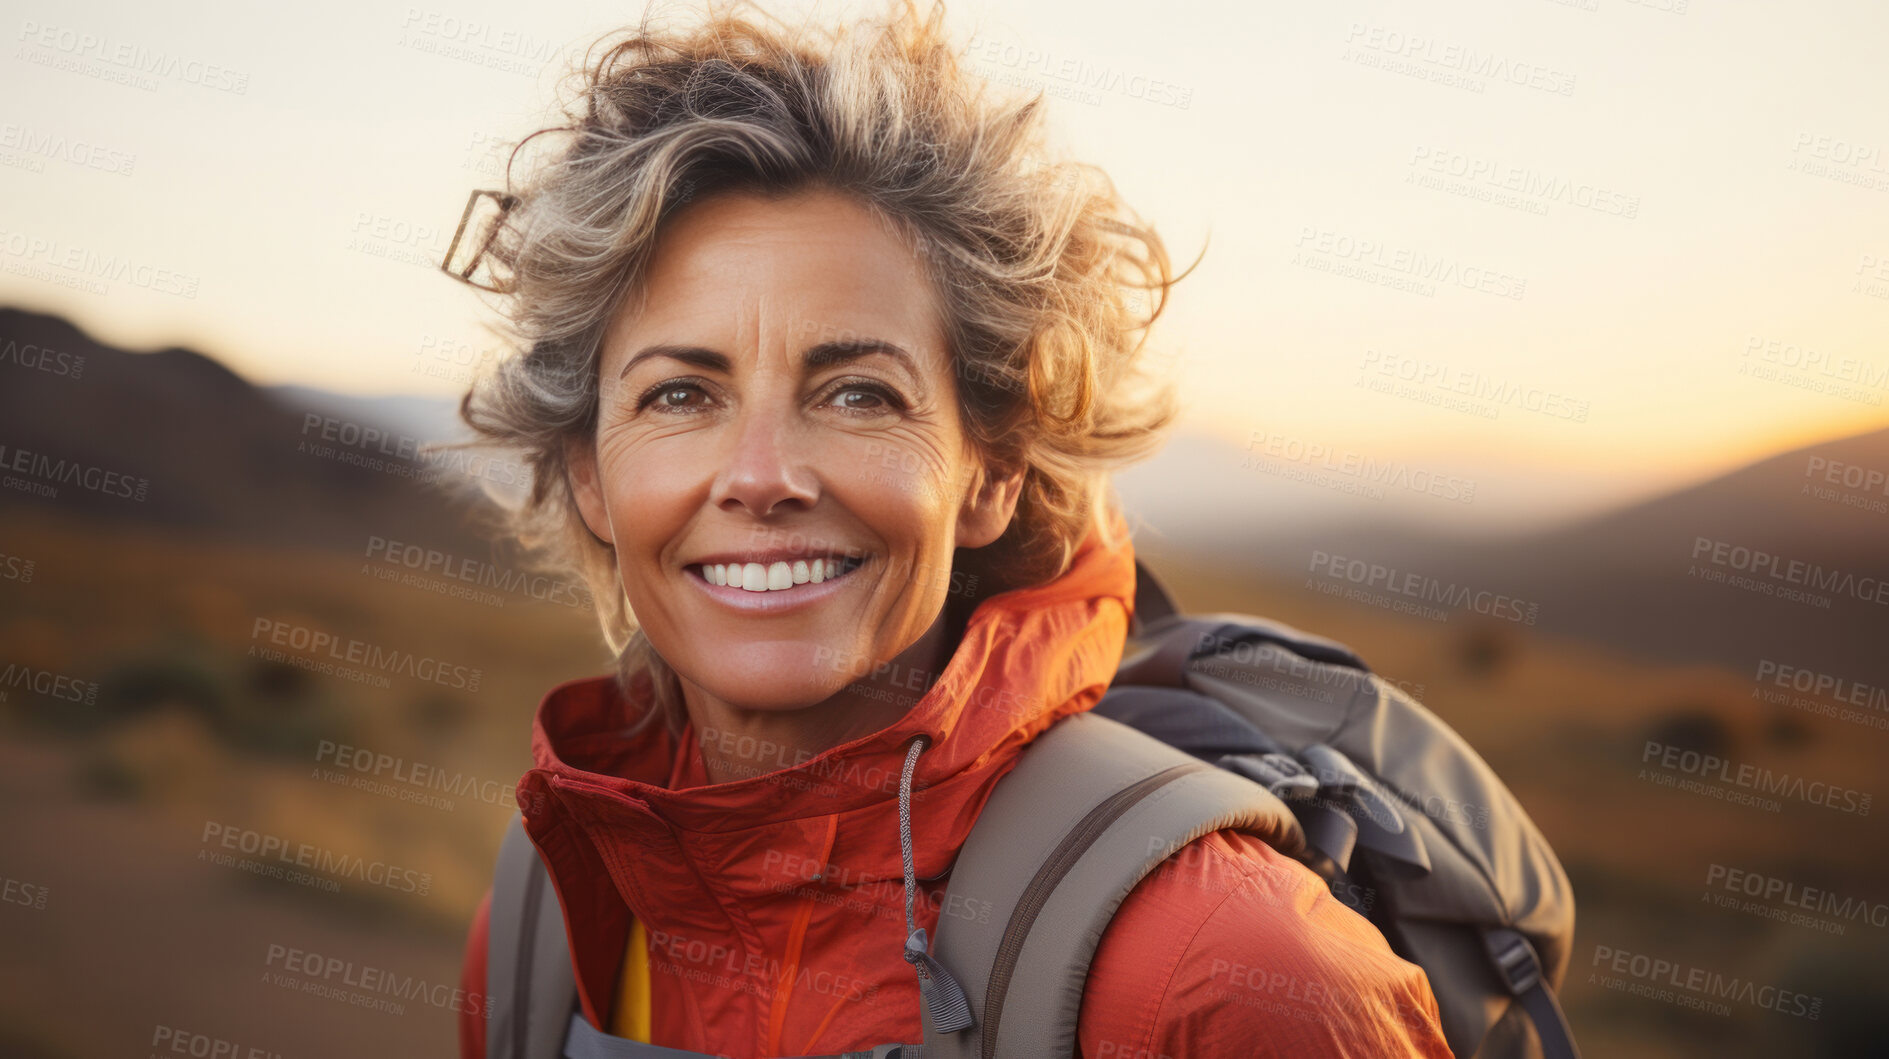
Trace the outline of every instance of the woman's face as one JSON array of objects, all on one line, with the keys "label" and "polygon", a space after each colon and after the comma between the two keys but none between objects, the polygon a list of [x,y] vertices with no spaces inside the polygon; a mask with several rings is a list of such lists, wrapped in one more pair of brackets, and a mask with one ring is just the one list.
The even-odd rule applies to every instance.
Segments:
[{"label": "woman's face", "polygon": [[961,428],[956,387],[939,305],[920,261],[879,217],[834,191],[808,191],[781,198],[730,192],[693,205],[669,222],[640,288],[616,313],[601,349],[599,418],[595,446],[573,446],[570,477],[590,530],[614,546],[628,600],[653,646],[693,691],[742,708],[783,710],[817,704],[905,650],[932,626],[946,600],[954,548],[984,546],[1002,534],[1014,509],[1020,476],[980,489],[985,478]]}]

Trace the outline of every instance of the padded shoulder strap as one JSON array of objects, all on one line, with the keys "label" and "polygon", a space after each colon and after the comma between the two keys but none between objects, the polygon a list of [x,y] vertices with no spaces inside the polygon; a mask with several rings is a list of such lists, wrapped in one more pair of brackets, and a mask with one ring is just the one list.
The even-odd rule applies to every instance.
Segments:
[{"label": "padded shoulder strap", "polygon": [[1084,713],[1065,719],[1038,737],[999,783],[955,861],[932,952],[964,985],[976,1021],[969,1030],[939,1033],[926,1015],[924,1046],[906,1049],[905,1059],[1054,1059],[1076,1053],[1078,1015],[1089,966],[1108,923],[1127,894],[1161,861],[1201,835],[1226,828],[1250,829],[1290,854],[1303,842],[1290,810],[1266,789],[1099,715]]},{"label": "padded shoulder strap", "polygon": [[494,877],[487,936],[487,1000],[490,1012],[486,1035],[486,1059],[559,1059],[577,995],[561,908],[542,862],[523,825],[522,815],[514,815],[501,846]]}]

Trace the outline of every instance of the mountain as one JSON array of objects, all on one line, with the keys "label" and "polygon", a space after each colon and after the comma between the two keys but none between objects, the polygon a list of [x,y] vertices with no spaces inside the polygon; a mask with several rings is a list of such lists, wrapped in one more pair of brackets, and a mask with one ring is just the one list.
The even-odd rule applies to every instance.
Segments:
[{"label": "mountain", "polygon": [[432,547],[485,548],[470,516],[480,505],[471,495],[474,472],[517,477],[517,467],[458,454],[427,456],[420,448],[428,440],[382,408],[316,401],[309,390],[261,390],[203,353],[178,348],[133,353],[100,343],[61,317],[0,309],[0,468],[0,512],[37,510],[94,520],[154,526],[217,542],[361,550],[368,534],[418,541]]},{"label": "mountain", "polygon": [[[1877,686],[1889,684],[1889,457],[1889,429],[1814,444],[1764,459],[1701,483],[1543,530],[1472,537],[1426,529],[1385,516],[1309,524],[1251,517],[1213,527],[1169,516],[1172,540],[1152,540],[1150,549],[1298,582],[1327,577],[1336,556],[1375,565],[1391,577],[1502,595],[1535,606],[1535,628],[1662,660],[1720,663],[1750,673],[1766,660]],[[1175,476],[1166,487],[1170,492],[1207,491]]]},{"label": "mountain", "polygon": [[1766,660],[1880,686],[1889,682],[1889,489],[1889,429],[1819,443],[1779,454],[1695,486],[1549,532],[1472,550],[1445,550],[1452,571],[1475,566],[1542,599],[1544,628],[1646,654],[1719,661],[1749,672]]},{"label": "mountain", "polygon": [[413,395],[364,396],[338,393],[306,386],[289,384],[269,387],[264,391],[276,402],[291,407],[320,412],[326,415],[383,424],[408,435],[430,440],[458,440],[470,436],[470,430],[459,417],[457,403],[443,398]]}]

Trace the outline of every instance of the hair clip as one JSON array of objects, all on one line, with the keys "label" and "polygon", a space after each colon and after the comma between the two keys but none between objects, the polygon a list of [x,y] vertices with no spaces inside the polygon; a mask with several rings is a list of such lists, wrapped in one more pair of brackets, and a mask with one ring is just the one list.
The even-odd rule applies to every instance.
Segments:
[{"label": "hair clip", "polygon": [[[500,289],[474,281],[471,276],[485,256],[506,216],[518,201],[516,196],[504,192],[486,189],[471,191],[464,211],[439,268],[450,276],[477,289],[498,294]],[[463,235],[482,196],[492,196],[499,211],[493,218],[483,241],[460,270],[454,270],[452,263]]]}]

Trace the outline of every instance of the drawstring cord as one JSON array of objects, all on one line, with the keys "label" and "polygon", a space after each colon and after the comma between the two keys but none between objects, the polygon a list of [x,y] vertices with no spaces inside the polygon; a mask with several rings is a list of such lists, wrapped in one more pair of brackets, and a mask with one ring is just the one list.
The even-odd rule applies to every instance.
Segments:
[{"label": "drawstring cord", "polygon": [[903,956],[913,966],[918,979],[921,997],[934,1028],[940,1032],[952,1032],[972,1026],[973,1020],[964,990],[946,968],[928,953],[928,941],[925,930],[916,924],[914,912],[917,890],[913,851],[910,802],[913,777],[917,760],[928,739],[921,734],[912,743],[905,760],[900,782],[898,802],[907,934]]}]

